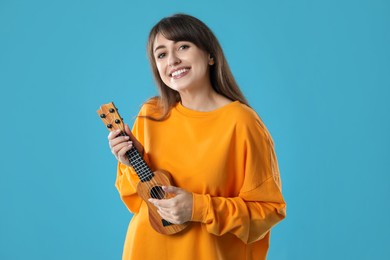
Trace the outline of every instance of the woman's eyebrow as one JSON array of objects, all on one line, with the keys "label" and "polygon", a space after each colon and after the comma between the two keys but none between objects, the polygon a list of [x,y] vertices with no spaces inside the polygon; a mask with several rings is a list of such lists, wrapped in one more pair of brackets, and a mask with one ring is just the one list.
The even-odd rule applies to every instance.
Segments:
[{"label": "woman's eyebrow", "polygon": [[160,45],[158,46],[154,49],[154,53],[155,52],[160,49],[165,48],[167,47],[164,45]]},{"label": "woman's eyebrow", "polygon": [[[166,46],[165,45],[161,45],[157,46],[154,50],[154,54],[157,50],[164,48],[166,48]],[[187,42],[183,40],[181,41],[173,41],[175,45],[176,44],[179,42]]]}]

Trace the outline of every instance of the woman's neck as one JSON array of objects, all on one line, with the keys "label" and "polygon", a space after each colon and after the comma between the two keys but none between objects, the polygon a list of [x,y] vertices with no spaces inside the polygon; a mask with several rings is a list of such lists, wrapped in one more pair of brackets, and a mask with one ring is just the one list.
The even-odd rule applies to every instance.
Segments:
[{"label": "woman's neck", "polygon": [[232,102],[231,100],[217,93],[214,89],[210,88],[211,89],[204,89],[203,91],[189,92],[180,93],[181,98],[181,102],[183,106],[192,110],[207,112],[217,109],[223,106]]}]

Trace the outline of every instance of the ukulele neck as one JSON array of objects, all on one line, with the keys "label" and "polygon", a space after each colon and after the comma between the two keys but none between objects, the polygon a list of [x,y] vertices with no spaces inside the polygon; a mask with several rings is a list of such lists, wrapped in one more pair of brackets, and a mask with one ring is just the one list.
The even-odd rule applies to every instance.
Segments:
[{"label": "ukulele neck", "polygon": [[[135,147],[133,146],[126,154],[127,157],[131,165],[142,183],[150,180],[152,179],[154,175],[153,173],[144,160],[141,155]],[[126,136],[126,134],[122,132],[121,136]]]}]

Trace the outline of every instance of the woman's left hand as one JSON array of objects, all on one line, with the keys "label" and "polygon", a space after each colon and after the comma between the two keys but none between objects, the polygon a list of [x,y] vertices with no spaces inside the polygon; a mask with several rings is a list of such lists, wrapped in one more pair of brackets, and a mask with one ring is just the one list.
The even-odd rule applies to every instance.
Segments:
[{"label": "woman's left hand", "polygon": [[161,186],[165,192],[175,194],[175,197],[168,199],[150,199],[148,200],[158,208],[158,212],[162,218],[174,224],[182,224],[186,222],[191,220],[192,216],[193,199],[193,195],[189,192],[177,187],[171,186]]}]

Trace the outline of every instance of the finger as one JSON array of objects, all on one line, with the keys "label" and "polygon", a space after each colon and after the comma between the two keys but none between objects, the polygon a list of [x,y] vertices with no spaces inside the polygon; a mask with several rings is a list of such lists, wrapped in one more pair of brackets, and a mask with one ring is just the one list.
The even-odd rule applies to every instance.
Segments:
[{"label": "finger", "polygon": [[141,144],[136,138],[131,131],[128,125],[126,123],[125,128],[125,132],[130,138],[130,140],[132,140],[135,147],[142,156],[143,154],[143,150],[144,150],[142,145]]},{"label": "finger", "polygon": [[156,207],[158,208],[162,207],[161,206],[159,202],[161,200],[150,198],[147,200]]},{"label": "finger", "polygon": [[130,139],[134,141],[135,139],[135,138],[131,131],[129,126],[127,125],[129,124],[125,124],[125,132],[130,138]]},{"label": "finger", "polygon": [[128,166],[133,166],[130,164],[129,157],[127,155],[127,153],[131,148],[133,146],[129,145],[124,147],[115,154],[113,151],[113,153],[116,158],[119,162]]},{"label": "finger", "polygon": [[109,140],[109,146],[112,148],[117,145],[121,143],[124,143],[129,142],[130,138],[127,136],[118,136],[113,139]]},{"label": "finger", "polygon": [[135,146],[138,144],[141,146],[140,144],[130,129],[129,125],[126,124],[125,127],[125,133],[130,137],[130,141],[131,140],[134,142]]},{"label": "finger", "polygon": [[158,210],[157,212],[159,213],[162,218],[170,222],[171,223],[176,224],[180,224],[184,223],[180,215],[177,211],[168,211]]},{"label": "finger", "polygon": [[[166,199],[154,199],[150,198],[149,201],[157,207],[164,208],[169,208],[176,207],[178,202],[178,201],[175,195],[174,197],[173,197]],[[164,192],[165,192],[176,195],[180,194],[184,191],[182,189],[174,186],[161,186]]]},{"label": "finger", "polygon": [[118,129],[119,130],[111,131],[109,132],[108,136],[108,140],[111,140],[115,138],[119,135],[121,131]]},{"label": "finger", "polygon": [[133,147],[133,143],[131,141],[129,142],[120,144],[118,148],[117,156],[121,157],[125,157],[126,153]]},{"label": "finger", "polygon": [[151,198],[147,200],[154,205],[156,207],[163,211],[172,207],[171,199],[153,199]]},{"label": "finger", "polygon": [[179,194],[182,190],[180,188],[173,186],[162,186],[162,189],[166,192],[173,194]]},{"label": "finger", "polygon": [[172,221],[174,221],[171,215],[167,212],[161,210],[157,210],[158,213],[161,217],[163,219],[170,222],[170,223],[177,224]]},{"label": "finger", "polygon": [[114,156],[120,161],[123,163],[124,162],[128,163],[126,162],[128,161],[124,159],[127,152],[128,151],[132,148],[132,144],[131,142],[127,142],[125,143],[121,143],[113,147],[112,147],[111,151]]}]

